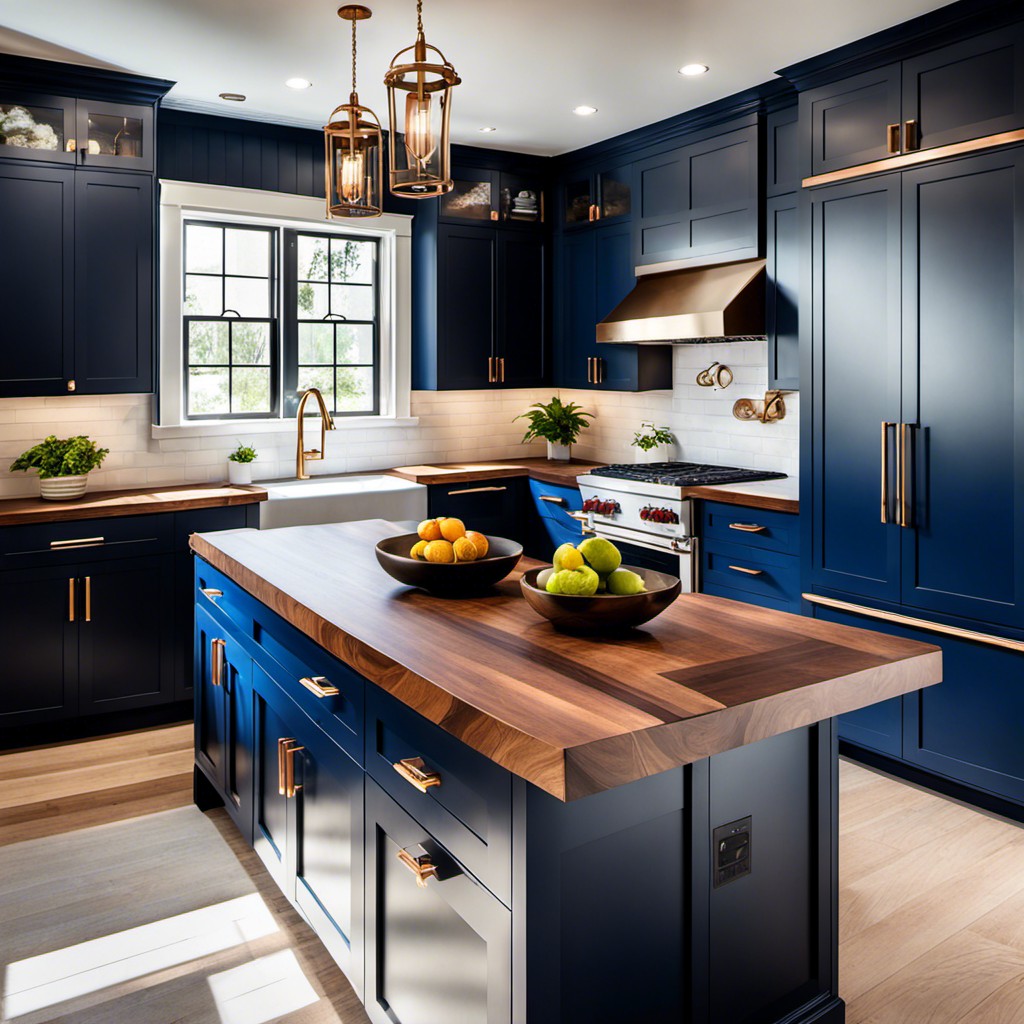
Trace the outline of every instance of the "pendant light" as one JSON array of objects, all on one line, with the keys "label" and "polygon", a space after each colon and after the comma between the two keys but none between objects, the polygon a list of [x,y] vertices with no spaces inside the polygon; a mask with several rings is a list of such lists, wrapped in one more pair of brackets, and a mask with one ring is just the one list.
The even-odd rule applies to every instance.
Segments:
[{"label": "pendant light", "polygon": [[[452,89],[462,82],[454,68],[438,49],[426,43],[422,25],[422,0],[417,0],[417,36],[415,44],[400,51],[393,59],[384,80],[388,90],[390,127],[389,174],[391,194],[406,198],[430,198],[449,192],[453,187],[450,170],[450,150],[449,133]],[[401,62],[411,50],[413,57],[411,64]]]},{"label": "pendant light", "polygon": [[360,105],[356,87],[356,22],[371,18],[371,9],[360,5],[344,5],[338,11],[338,16],[352,24],[352,90],[347,104],[339,105],[331,114],[330,122],[324,127],[325,143],[325,173],[327,218],[351,218],[380,216],[382,211],[381,196],[381,182],[383,175],[383,137],[379,120],[373,111]]}]

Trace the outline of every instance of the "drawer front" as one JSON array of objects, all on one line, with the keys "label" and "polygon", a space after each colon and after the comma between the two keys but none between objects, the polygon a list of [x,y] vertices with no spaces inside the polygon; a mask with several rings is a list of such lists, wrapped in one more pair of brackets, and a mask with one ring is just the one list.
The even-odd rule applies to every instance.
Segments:
[{"label": "drawer front", "polygon": [[460,518],[468,529],[504,537],[523,543],[526,523],[523,504],[525,480],[520,477],[459,484],[430,485],[428,493],[428,508],[430,517],[450,516]]},{"label": "drawer front", "polygon": [[542,516],[553,519],[566,525],[579,525],[566,513],[582,510],[583,498],[578,487],[554,485],[531,479],[529,483],[530,496],[538,512]]},{"label": "drawer front", "polygon": [[248,525],[256,525],[259,515],[253,511],[254,520],[251,524],[247,521],[250,510],[254,510],[259,507],[255,505],[228,506],[197,509],[174,513],[174,547],[176,551],[188,551],[189,537],[194,533],[203,533],[244,528]]},{"label": "drawer front", "polygon": [[800,601],[799,578],[799,560],[795,556],[716,541],[706,541],[703,546],[703,590],[707,593],[715,592],[711,588],[723,588],[777,602],[772,607],[786,606],[783,610],[799,611]]},{"label": "drawer front", "polygon": [[0,528],[0,568],[13,569],[37,566],[62,566],[87,560],[91,562],[109,559],[162,553],[172,549],[172,514],[164,514],[101,518]]},{"label": "drawer front", "polygon": [[702,537],[704,541],[721,541],[758,550],[767,550],[796,555],[800,552],[799,515],[715,502],[702,502]]},{"label": "drawer front", "polygon": [[201,559],[196,559],[196,603],[207,610],[247,648],[256,662],[277,680],[286,683],[289,696],[336,743],[361,765],[363,761],[363,708],[365,680],[356,673],[242,590],[234,582]]},{"label": "drawer front", "polygon": [[[508,906],[511,899],[511,774],[473,750],[374,686],[367,691],[366,768],[379,785]],[[420,790],[394,767],[404,761],[422,761],[421,771],[439,777],[440,783]]]}]

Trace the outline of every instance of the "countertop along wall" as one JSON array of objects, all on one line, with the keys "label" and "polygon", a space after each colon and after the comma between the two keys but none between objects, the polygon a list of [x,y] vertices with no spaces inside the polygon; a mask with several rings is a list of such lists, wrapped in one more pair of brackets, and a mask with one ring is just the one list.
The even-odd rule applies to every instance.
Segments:
[{"label": "countertop along wall", "polygon": [[[669,428],[679,441],[672,458],[782,471],[794,477],[798,471],[798,394],[786,395],[787,416],[783,422],[766,425],[733,419],[732,404],[739,397],[762,399],[767,386],[766,347],[764,341],[710,345],[675,346],[673,391],[636,394],[549,389],[453,392],[412,392],[412,415],[420,420],[417,426],[347,428],[327,434],[327,461],[312,468],[315,475],[362,472],[415,463],[466,461],[544,456],[544,444],[520,445],[525,423],[513,419],[530,405],[559,393],[598,414],[573,453],[581,458],[604,462],[634,462],[637,450],[628,444],[644,419]],[[38,494],[36,473],[9,473],[6,468],[15,457],[51,432],[63,437],[83,432],[111,451],[102,468],[90,474],[90,490],[222,481],[226,476],[226,456],[238,440],[253,443],[261,455],[254,465],[254,479],[263,480],[294,476],[295,424],[287,421],[280,432],[247,434],[244,421],[233,435],[154,439],[151,432],[152,398],[143,394],[118,396],[77,396],[0,400],[0,499]],[[718,359],[733,368],[736,381],[725,390],[698,387],[695,374]]]}]

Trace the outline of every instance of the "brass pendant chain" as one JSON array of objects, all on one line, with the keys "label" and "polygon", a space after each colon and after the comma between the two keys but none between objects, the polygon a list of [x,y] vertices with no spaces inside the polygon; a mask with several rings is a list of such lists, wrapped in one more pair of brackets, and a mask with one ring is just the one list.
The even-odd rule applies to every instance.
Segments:
[{"label": "brass pendant chain", "polygon": [[422,35],[423,31],[422,24],[422,0],[417,0],[417,14],[418,34]]},{"label": "brass pendant chain", "polygon": [[356,21],[354,18],[351,23],[352,27],[352,93],[355,94],[357,87],[357,76],[356,72],[357,56],[356,31]]}]

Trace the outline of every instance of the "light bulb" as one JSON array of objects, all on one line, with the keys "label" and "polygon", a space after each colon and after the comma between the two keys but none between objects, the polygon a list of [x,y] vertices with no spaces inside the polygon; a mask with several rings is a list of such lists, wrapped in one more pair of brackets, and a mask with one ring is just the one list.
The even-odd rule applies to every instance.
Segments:
[{"label": "light bulb", "polygon": [[421,96],[411,91],[406,98],[405,144],[410,156],[420,164],[425,164],[432,156],[436,147],[431,120],[431,97],[429,93],[425,93]]},{"label": "light bulb", "polygon": [[345,152],[338,152],[340,166],[337,177],[341,198],[350,203],[359,203],[363,198],[363,189],[365,166],[365,159],[364,154],[361,150],[353,153]]}]

